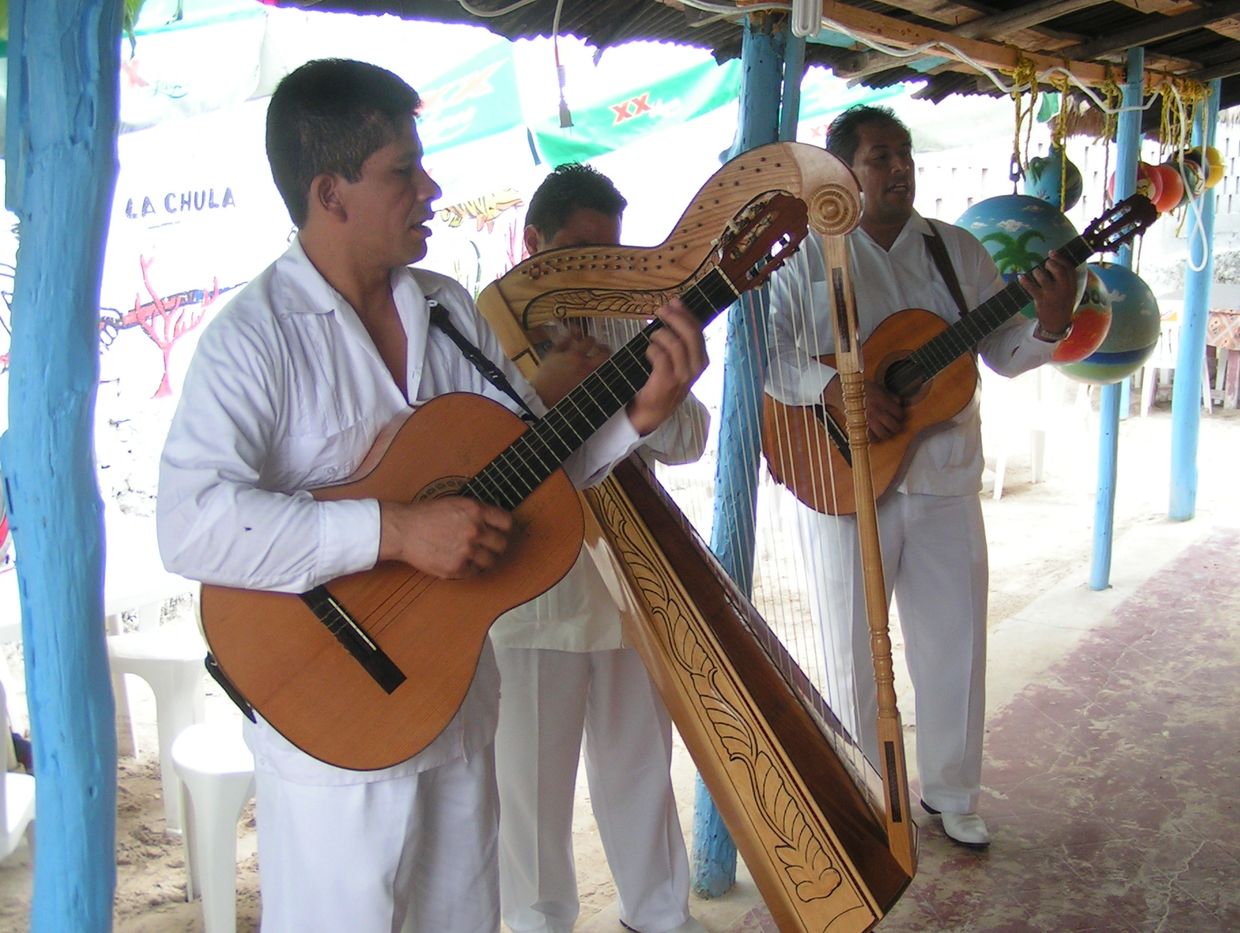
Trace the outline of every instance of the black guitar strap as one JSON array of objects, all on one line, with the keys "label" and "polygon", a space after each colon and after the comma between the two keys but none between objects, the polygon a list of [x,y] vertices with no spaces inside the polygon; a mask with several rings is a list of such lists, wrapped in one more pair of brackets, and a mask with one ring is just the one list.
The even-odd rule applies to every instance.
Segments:
[{"label": "black guitar strap", "polygon": [[962,318],[971,310],[964,298],[958,278],[946,250],[945,244],[933,221],[926,219],[931,232],[924,235],[926,245],[943,280],[947,285],[958,306]]},{"label": "black guitar strap", "polygon": [[465,357],[479,372],[485,378],[515,401],[525,413],[525,421],[537,421],[538,417],[530,408],[498,367],[464,336],[451,322],[448,311],[432,299],[427,301],[431,323],[444,332],[457,346]]}]

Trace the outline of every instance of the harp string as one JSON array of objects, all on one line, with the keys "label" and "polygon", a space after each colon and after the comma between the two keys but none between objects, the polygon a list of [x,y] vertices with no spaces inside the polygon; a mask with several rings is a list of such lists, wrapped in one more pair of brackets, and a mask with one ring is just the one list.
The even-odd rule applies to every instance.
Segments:
[{"label": "harp string", "polygon": [[[845,523],[828,521],[796,498],[787,487],[776,482],[765,465],[760,472],[759,549],[764,586],[754,600],[762,615],[776,627],[777,633],[826,702],[836,721],[822,723],[824,734],[878,809],[882,798],[881,780],[861,748],[856,687],[859,678],[874,677],[868,654],[856,657],[849,639],[839,636],[851,631],[851,617],[837,618],[851,608],[852,567],[840,564],[841,557],[853,554]],[[769,297],[761,319],[766,322],[770,359],[796,360],[801,367],[817,366],[801,346],[815,347],[830,353],[832,335],[828,315],[812,313],[815,296],[803,271],[808,266],[808,258],[800,253],[790,262],[787,274],[795,284],[782,292],[792,316],[806,327],[799,347],[786,328],[770,326]],[[851,477],[836,474],[833,460],[827,456],[825,435],[820,432],[809,435],[808,456],[799,461],[796,469],[807,474],[793,477],[799,489],[803,483],[819,492],[825,501],[840,502],[842,484],[851,484]],[[786,408],[780,408],[775,424],[766,426],[779,443],[790,443],[795,427]],[[802,253],[819,249],[816,241],[805,241]]]},{"label": "harp string", "polygon": [[[861,745],[867,726],[861,723],[857,686],[861,678],[875,678],[868,642],[855,643],[851,637],[853,604],[864,597],[859,587],[853,592],[856,533],[852,520],[823,517],[774,480],[762,460],[744,495],[724,499],[724,508],[716,513],[712,509],[721,413],[718,391],[723,383],[722,335],[727,315],[721,315],[707,327],[708,342],[717,348],[695,392],[711,411],[711,445],[697,462],[670,465],[644,456],[698,535],[711,541],[713,520],[723,521],[732,540],[747,540],[750,521],[732,509],[735,502],[756,502],[752,601],[787,654],[771,657],[787,684],[814,714],[824,735],[878,813],[884,809],[882,779]],[[742,295],[754,340],[760,339],[772,358],[796,359],[801,367],[818,366],[802,346],[815,348],[818,355],[834,352],[834,336],[830,313],[813,313],[826,296],[814,293],[808,272],[810,252],[822,250],[819,240],[811,238],[789,264],[795,285],[785,291],[785,302],[804,328],[799,347],[785,328],[771,327],[769,288],[754,289]],[[612,350],[622,346],[650,320],[636,304],[627,305],[612,295],[606,309],[594,314],[561,318],[542,325],[541,338],[558,339],[573,331],[593,337]],[[814,489],[822,499],[839,505],[843,493],[851,497],[851,476],[840,475],[833,459],[827,456],[825,432],[808,433],[809,455],[798,462],[790,485]],[[733,393],[744,402],[729,414],[740,422],[742,437],[758,439],[762,426],[761,394]],[[742,358],[753,369],[732,375],[744,385],[765,385],[768,354],[757,352]],[[796,430],[784,408],[771,429],[778,438],[788,438]],[[702,444],[700,432],[688,438],[690,444]],[[809,696],[801,685],[807,681],[813,688]],[[705,430],[699,422],[691,430]]]}]

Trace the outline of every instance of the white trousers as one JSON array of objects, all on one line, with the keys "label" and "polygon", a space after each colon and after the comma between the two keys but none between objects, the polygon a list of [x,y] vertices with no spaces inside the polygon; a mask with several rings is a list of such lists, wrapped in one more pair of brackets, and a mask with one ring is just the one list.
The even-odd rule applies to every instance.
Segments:
[{"label": "white trousers", "polygon": [[587,778],[595,819],[620,900],[620,919],[640,933],[662,933],[676,928],[688,919],[688,863],[669,772],[672,750],[671,721],[635,650],[627,649],[578,653],[543,649],[494,649],[501,674],[501,698],[496,753],[501,806],[500,833],[500,880],[504,920],[515,933],[571,931],[579,909],[572,845],[572,816],[578,763],[584,731]]},{"label": "white trousers", "polygon": [[263,768],[256,771],[256,805],[263,933],[400,933],[403,924],[406,933],[496,933],[500,927],[497,864],[498,805],[492,746],[468,759],[457,758],[444,765],[402,778],[344,785],[307,785],[290,782]]},{"label": "white trousers", "polygon": [[[981,506],[978,496],[936,496],[893,493],[878,503],[878,523],[888,601],[894,595],[904,639],[907,668],[914,691],[917,759],[922,799],[940,811],[962,813],[975,811],[979,797],[984,726],[988,561]],[[798,525],[813,584],[811,605],[831,680],[826,695],[842,722],[860,738],[869,761],[877,763],[877,702],[855,516],[833,517],[798,507]]]}]

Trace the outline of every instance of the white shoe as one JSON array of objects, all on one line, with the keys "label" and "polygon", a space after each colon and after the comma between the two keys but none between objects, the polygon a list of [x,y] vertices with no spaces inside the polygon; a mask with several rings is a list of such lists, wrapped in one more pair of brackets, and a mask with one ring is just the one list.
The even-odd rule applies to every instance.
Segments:
[{"label": "white shoe", "polygon": [[919,803],[928,814],[942,817],[945,834],[955,842],[969,847],[980,848],[988,846],[990,842],[989,832],[982,818],[975,813],[942,813],[922,799]]},{"label": "white shoe", "polygon": [[705,927],[696,919],[690,916],[686,921],[669,932],[670,933],[708,933]]},{"label": "white shoe", "polygon": [[[690,916],[685,922],[670,930],[666,933],[710,933],[696,919]],[[626,930],[632,931],[634,929],[621,921],[621,926]]]},{"label": "white shoe", "polygon": [[962,814],[943,812],[941,817],[945,834],[955,842],[969,847],[980,848],[988,846],[990,842],[989,832],[983,819],[975,813],[966,813]]}]

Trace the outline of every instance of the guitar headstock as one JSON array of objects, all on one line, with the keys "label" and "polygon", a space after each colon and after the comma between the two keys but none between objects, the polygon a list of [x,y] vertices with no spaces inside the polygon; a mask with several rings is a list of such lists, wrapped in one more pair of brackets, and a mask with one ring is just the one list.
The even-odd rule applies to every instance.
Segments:
[{"label": "guitar headstock", "polygon": [[1133,194],[1110,209],[1091,223],[1081,236],[1094,252],[1114,252],[1137,235],[1145,232],[1158,217],[1157,209],[1148,198],[1140,194]]},{"label": "guitar headstock", "polygon": [[716,243],[716,267],[732,284],[739,294],[765,281],[799,246],[808,233],[808,209],[801,199],[782,192],[767,192],[752,201],[733,218]]}]

